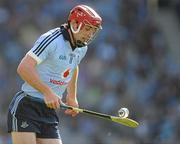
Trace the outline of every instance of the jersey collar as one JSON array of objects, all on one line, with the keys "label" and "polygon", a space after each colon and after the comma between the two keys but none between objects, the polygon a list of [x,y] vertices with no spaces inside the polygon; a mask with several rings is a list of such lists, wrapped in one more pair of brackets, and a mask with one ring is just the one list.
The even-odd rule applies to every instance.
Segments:
[{"label": "jersey collar", "polygon": [[61,24],[61,28],[60,26],[62,34],[65,40],[68,41],[69,41],[70,44],[73,51],[76,49],[76,46],[73,45],[71,40],[70,35],[68,31],[68,25],[67,24],[63,24],[62,26]]}]

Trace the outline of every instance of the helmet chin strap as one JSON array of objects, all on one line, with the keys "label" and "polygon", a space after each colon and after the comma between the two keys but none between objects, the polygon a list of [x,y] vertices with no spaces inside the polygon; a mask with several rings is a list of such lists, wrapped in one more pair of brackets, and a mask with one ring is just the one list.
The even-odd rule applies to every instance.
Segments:
[{"label": "helmet chin strap", "polygon": [[77,40],[76,43],[77,46],[80,47],[86,46],[86,43],[84,43],[79,40]]}]

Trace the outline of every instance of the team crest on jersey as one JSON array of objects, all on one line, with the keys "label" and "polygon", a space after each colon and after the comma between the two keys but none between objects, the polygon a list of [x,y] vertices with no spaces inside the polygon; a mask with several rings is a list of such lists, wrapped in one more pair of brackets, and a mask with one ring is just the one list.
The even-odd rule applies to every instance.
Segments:
[{"label": "team crest on jersey", "polygon": [[69,76],[70,72],[70,68],[67,69],[63,72],[61,76],[63,77],[61,78],[67,78]]}]

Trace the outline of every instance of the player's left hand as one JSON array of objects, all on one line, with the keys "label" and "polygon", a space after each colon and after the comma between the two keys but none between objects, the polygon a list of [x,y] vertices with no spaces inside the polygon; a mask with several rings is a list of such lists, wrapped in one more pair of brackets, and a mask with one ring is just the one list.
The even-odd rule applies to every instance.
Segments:
[{"label": "player's left hand", "polygon": [[[67,105],[75,107],[79,107],[78,102],[78,101],[71,98],[67,96],[66,99],[66,103]],[[72,117],[76,116],[79,112],[72,110],[67,109],[65,112],[65,114],[71,115]]]}]

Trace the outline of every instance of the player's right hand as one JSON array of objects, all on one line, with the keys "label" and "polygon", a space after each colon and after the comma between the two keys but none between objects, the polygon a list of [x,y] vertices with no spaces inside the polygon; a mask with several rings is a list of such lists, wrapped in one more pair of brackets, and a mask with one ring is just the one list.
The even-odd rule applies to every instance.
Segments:
[{"label": "player's right hand", "polygon": [[58,97],[59,96],[52,92],[48,94],[44,94],[44,100],[47,107],[52,109],[56,109],[60,107],[61,99]]}]

